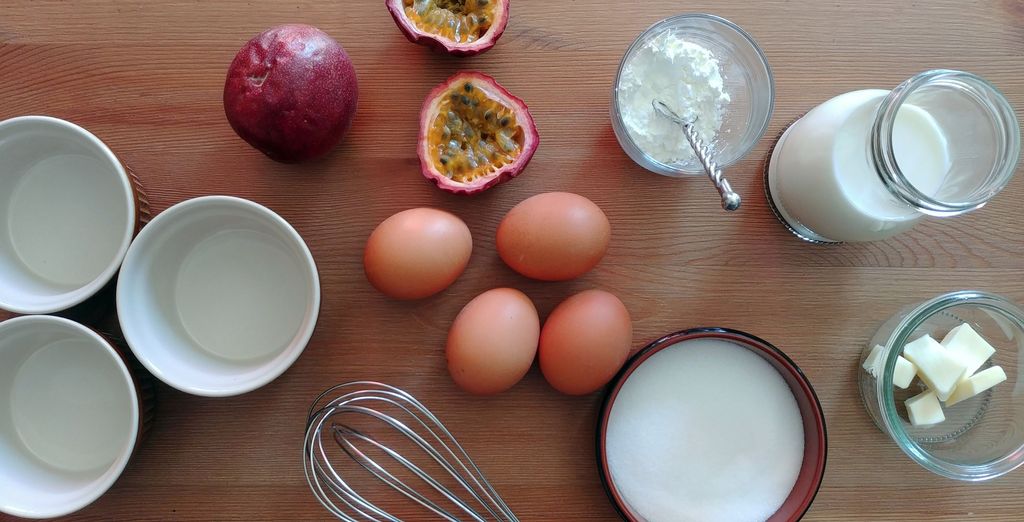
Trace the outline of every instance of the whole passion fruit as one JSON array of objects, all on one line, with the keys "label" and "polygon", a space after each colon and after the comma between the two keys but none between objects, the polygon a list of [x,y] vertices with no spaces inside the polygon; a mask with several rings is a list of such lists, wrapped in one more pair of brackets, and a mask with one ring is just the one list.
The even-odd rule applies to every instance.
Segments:
[{"label": "whole passion fruit", "polygon": [[410,41],[456,56],[470,56],[478,54],[492,48],[504,31],[509,17],[509,0],[385,0],[386,6],[400,29]]},{"label": "whole passion fruit", "polygon": [[288,164],[315,159],[326,154],[340,141],[351,125],[357,107],[358,89],[355,69],[346,52],[339,43],[317,28],[299,24],[289,24],[268,29],[245,44],[237,54],[229,68],[224,89],[224,109],[230,124],[239,136],[272,159]]},{"label": "whole passion fruit", "polygon": [[459,72],[431,91],[421,111],[420,135],[418,153],[423,175],[447,192],[469,195],[476,194],[519,175],[529,163],[539,143],[537,129],[525,103],[502,87],[492,77],[476,72]]}]

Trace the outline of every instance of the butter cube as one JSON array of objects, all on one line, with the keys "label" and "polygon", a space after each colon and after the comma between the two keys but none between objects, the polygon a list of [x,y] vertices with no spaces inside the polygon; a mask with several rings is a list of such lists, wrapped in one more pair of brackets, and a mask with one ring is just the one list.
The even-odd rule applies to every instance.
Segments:
[{"label": "butter cube", "polygon": [[950,331],[940,343],[966,366],[965,378],[971,376],[995,353],[995,349],[968,324],[964,323]]},{"label": "butter cube", "polygon": [[911,384],[917,372],[916,366],[902,356],[897,356],[897,359],[893,375],[893,383],[897,388],[905,389]]},{"label": "butter cube", "polygon": [[[897,360],[893,376],[893,384],[901,389],[905,389],[909,386],[917,372],[916,366],[902,356],[897,356]],[[880,379],[880,374],[883,368],[884,362],[882,355],[884,351],[884,347],[880,345],[875,345],[869,353],[862,366],[869,374]]]},{"label": "butter cube", "polygon": [[975,374],[960,383],[954,392],[945,402],[947,407],[952,406],[960,402],[983,392],[1006,380],[1007,376],[1002,368],[998,366],[994,366]]},{"label": "butter cube", "polygon": [[878,369],[880,365],[881,357],[884,348],[880,345],[875,345],[865,360],[862,366],[870,375],[878,377]]},{"label": "butter cube", "polygon": [[966,365],[931,337],[926,335],[904,346],[903,356],[917,366],[918,374],[930,389],[934,390],[939,400],[946,400],[952,394],[960,380],[966,374]]},{"label": "butter cube", "polygon": [[931,425],[943,422],[945,417],[936,394],[932,389],[905,400],[906,407],[912,425],[917,426]]}]

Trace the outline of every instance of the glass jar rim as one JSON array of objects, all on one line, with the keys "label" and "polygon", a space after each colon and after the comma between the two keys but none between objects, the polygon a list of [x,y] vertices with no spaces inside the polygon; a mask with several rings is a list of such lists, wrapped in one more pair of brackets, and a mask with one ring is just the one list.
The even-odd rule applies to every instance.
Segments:
[{"label": "glass jar rim", "polygon": [[892,350],[896,346],[904,346],[913,332],[928,319],[934,315],[954,307],[966,304],[976,305],[995,312],[1014,323],[1017,328],[1024,332],[1024,311],[1005,298],[988,292],[973,290],[965,290],[940,295],[918,305],[903,318],[886,341],[885,347],[888,351],[880,377],[876,381],[876,396],[881,408],[881,418],[885,428],[903,452],[920,465],[937,474],[953,479],[967,481],[984,481],[1004,475],[1024,464],[1024,460],[1010,458],[1013,454],[1004,456],[992,462],[978,465],[957,464],[936,458],[909,435],[904,427],[904,422],[897,411],[894,394],[893,376],[897,360],[902,350]]},{"label": "glass jar rim", "polygon": [[[1001,91],[985,79],[969,72],[945,69],[935,69],[920,73],[905,81],[894,89],[884,98],[877,111],[872,130],[871,149],[877,172],[885,185],[894,196],[928,214],[939,216],[954,216],[981,208],[993,197],[1003,190],[1012,178],[1019,160],[1021,144],[1020,127],[1013,108]],[[942,200],[921,192],[906,176],[900,168],[895,156],[892,133],[896,115],[910,96],[923,87],[952,81],[959,83],[983,95],[989,110],[1006,137],[1006,145],[999,158],[995,173],[983,186],[986,190],[976,190],[980,195],[961,201]]]}]

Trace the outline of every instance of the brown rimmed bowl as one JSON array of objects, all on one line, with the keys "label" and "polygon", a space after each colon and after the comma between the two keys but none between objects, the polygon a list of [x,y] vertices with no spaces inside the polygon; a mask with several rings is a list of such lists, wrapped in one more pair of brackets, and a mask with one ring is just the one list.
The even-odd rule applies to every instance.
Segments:
[{"label": "brown rimmed bowl", "polygon": [[783,504],[768,521],[773,522],[799,520],[810,507],[820,487],[825,472],[827,449],[827,437],[823,410],[815,392],[808,379],[796,364],[783,352],[764,340],[743,332],[726,328],[707,327],[685,330],[670,334],[652,342],[631,358],[613,381],[605,397],[600,414],[597,429],[597,457],[602,483],[619,514],[627,521],[643,521],[630,507],[618,490],[611,476],[606,453],[606,437],[610,413],[621,388],[638,367],[659,351],[684,341],[705,338],[727,341],[749,349],[771,364],[782,376],[792,391],[803,419],[804,443],[804,456],[795,486]]}]

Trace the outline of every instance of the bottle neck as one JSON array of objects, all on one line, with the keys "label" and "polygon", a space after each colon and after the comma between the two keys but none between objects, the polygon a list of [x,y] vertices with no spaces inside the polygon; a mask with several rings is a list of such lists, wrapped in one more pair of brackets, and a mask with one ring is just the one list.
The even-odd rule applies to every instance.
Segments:
[{"label": "bottle neck", "polygon": [[[882,101],[877,110],[870,137],[870,157],[883,184],[896,199],[924,213],[939,216],[954,216],[980,208],[1003,189],[1012,177],[1020,154],[1020,131],[1015,114],[1004,96],[987,81],[970,73],[948,70],[932,70],[917,75],[892,90]],[[894,131],[901,125],[908,125],[908,119],[916,119],[927,131],[915,128],[911,132],[903,131],[904,139],[894,147]],[[897,159],[896,146],[901,146],[914,151],[914,155],[903,154],[904,170]],[[906,174],[915,168],[913,179]],[[926,139],[932,143],[916,143]]]}]

